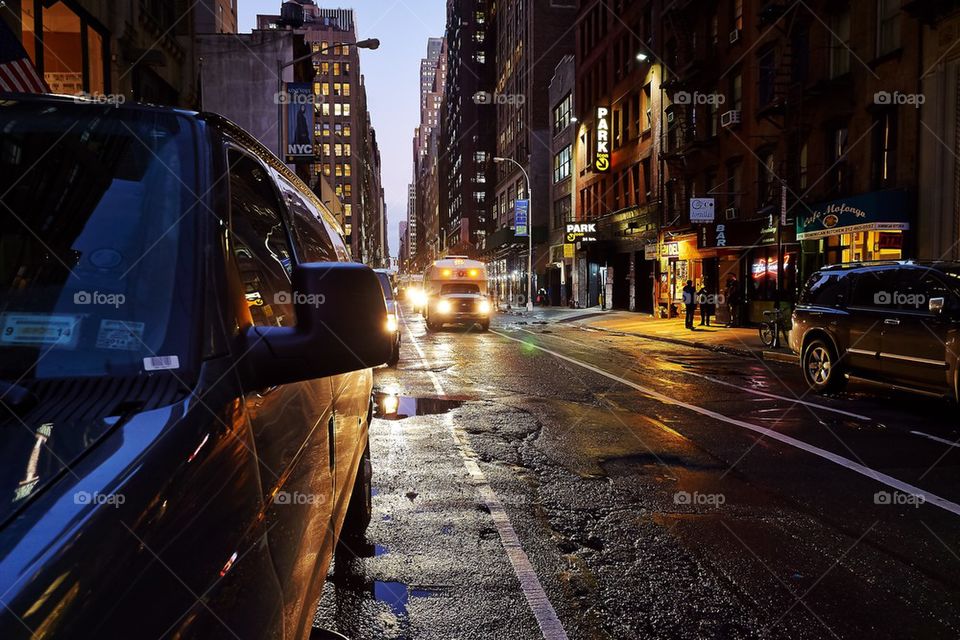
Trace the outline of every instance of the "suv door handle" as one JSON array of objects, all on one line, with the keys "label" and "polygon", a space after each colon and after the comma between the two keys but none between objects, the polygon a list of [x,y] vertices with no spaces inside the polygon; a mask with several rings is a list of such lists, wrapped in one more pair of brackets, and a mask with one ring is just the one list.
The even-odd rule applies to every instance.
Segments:
[{"label": "suv door handle", "polygon": [[889,318],[884,321],[886,325],[899,325],[901,320],[897,319],[889,319]]}]

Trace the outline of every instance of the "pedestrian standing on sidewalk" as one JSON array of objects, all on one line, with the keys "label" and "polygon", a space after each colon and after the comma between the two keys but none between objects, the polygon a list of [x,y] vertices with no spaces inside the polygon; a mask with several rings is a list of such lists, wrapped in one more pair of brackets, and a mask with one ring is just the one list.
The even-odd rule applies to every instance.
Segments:
[{"label": "pedestrian standing on sidewalk", "polygon": [[711,297],[705,282],[697,293],[697,300],[700,311],[700,326],[710,326],[710,317],[713,312],[711,302]]},{"label": "pedestrian standing on sidewalk", "polygon": [[687,329],[694,330],[694,319],[697,303],[697,292],[692,280],[687,280],[686,285],[683,289],[683,302],[685,306],[686,315],[685,320],[685,325]]},{"label": "pedestrian standing on sidewalk", "polygon": [[735,276],[731,275],[728,279],[725,294],[726,301],[728,309],[728,327],[738,327],[740,323],[739,319],[740,299],[740,289],[739,284]]}]

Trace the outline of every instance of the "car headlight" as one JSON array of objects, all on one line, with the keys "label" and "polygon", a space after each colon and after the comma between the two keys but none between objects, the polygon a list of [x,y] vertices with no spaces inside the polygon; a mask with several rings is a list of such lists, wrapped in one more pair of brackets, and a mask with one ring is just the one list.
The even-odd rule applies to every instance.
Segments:
[{"label": "car headlight", "polygon": [[491,307],[489,300],[481,300],[478,305],[478,309],[480,313],[485,314],[490,313]]},{"label": "car headlight", "polygon": [[416,290],[412,295],[412,299],[415,305],[419,307],[422,307],[426,305],[428,300],[427,294],[421,290]]},{"label": "car headlight", "polygon": [[441,314],[446,314],[450,313],[452,308],[450,302],[446,300],[441,300],[437,303],[436,308],[437,312]]},{"label": "car headlight", "polygon": [[393,333],[397,332],[398,328],[398,323],[396,314],[392,313],[387,313],[387,319],[386,326],[388,332]]}]

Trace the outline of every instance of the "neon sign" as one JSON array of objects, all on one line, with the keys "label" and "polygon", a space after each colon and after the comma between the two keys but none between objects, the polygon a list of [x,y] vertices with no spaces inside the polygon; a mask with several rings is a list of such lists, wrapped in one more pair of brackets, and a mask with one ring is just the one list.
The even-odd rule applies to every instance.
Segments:
[{"label": "neon sign", "polygon": [[604,173],[610,171],[610,120],[609,122],[610,111],[610,107],[597,107],[597,113],[596,158],[595,156],[594,167],[597,172]]}]

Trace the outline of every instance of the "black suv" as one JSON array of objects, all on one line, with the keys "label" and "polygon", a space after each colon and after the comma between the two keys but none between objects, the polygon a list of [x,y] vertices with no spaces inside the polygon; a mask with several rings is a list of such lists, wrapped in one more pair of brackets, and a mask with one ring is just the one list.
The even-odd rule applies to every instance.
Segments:
[{"label": "black suv", "polygon": [[307,186],[246,132],[216,115],[134,105],[114,106],[63,99],[3,94],[0,104],[0,507],[0,637],[193,638],[306,638],[334,549],[361,539],[370,517],[371,485],[368,433],[371,416],[372,367],[388,361],[392,345],[383,293],[372,269],[351,262],[339,225]]},{"label": "black suv", "polygon": [[960,351],[960,262],[887,262],[840,265],[823,268],[812,276],[805,285],[793,315],[793,328],[790,338],[791,348],[799,355],[804,378],[817,393],[841,390],[848,376],[958,398],[958,355]]}]

